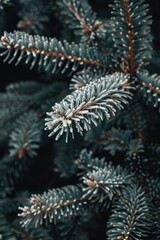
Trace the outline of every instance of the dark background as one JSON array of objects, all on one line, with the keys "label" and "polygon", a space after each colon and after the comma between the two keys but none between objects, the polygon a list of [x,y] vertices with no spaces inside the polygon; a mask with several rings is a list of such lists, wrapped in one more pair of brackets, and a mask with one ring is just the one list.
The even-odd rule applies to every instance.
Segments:
[{"label": "dark background", "polygon": [[[6,85],[9,83],[17,81],[22,81],[31,79],[32,80],[36,80],[37,76],[37,74],[36,70],[34,70],[30,71],[28,67],[21,63],[18,67],[15,67],[13,63],[10,65],[7,63],[4,64],[0,58],[0,91],[4,91]],[[146,3],[149,3],[150,7],[150,16],[151,14],[153,19],[152,28],[152,33],[154,38],[153,43],[154,49],[154,53],[153,58],[151,64],[151,71],[153,72],[160,73],[160,0],[146,0]],[[0,28],[1,30],[0,35],[2,35],[4,30],[8,31],[12,31],[16,29],[16,25],[19,19],[17,16],[16,7],[17,6],[12,6],[10,7],[6,7],[5,10],[5,14],[1,14],[0,17],[0,23],[1,27]],[[104,18],[109,18],[109,15],[110,9],[107,4],[110,4],[114,1],[110,0],[89,0],[89,2],[97,13],[99,17]],[[59,31],[59,23],[53,16],[50,23],[50,29],[46,34],[58,37]]]}]

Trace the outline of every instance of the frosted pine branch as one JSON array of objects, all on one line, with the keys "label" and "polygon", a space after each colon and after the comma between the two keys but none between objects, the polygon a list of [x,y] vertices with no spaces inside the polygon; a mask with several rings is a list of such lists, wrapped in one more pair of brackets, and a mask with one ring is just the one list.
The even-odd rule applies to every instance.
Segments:
[{"label": "frosted pine branch", "polygon": [[98,125],[98,122],[104,119],[109,119],[116,114],[116,111],[122,109],[124,104],[127,104],[132,95],[129,91],[130,87],[128,83],[128,76],[120,73],[114,73],[116,74],[109,75],[105,77],[102,77],[93,82],[87,84],[83,91],[76,90],[71,94],[69,95],[59,103],[57,103],[52,107],[53,111],[46,113],[50,117],[45,119],[46,121],[46,129],[51,130],[50,136],[56,133],[56,141],[64,132],[66,135],[66,142],[68,139],[69,133],[71,133],[74,139],[74,127],[82,136],[84,128],[87,131],[91,129],[91,124]]}]

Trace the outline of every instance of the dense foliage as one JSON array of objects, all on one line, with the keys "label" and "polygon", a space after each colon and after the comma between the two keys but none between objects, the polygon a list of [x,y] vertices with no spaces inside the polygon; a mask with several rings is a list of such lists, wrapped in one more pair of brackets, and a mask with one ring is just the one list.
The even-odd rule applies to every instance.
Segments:
[{"label": "dense foliage", "polygon": [[[156,71],[157,57],[153,39],[152,27],[151,6],[144,0],[114,0],[107,6],[107,1],[100,1],[94,6],[101,6],[97,13],[93,10],[94,4],[85,0],[14,0],[0,1],[1,26],[0,51],[2,71],[8,71],[13,68],[14,75],[9,84],[5,83],[5,89],[0,92],[0,240],[17,240],[21,239],[34,240],[59,240],[85,240],[96,239],[97,234],[100,239],[117,240],[155,240],[160,239],[160,141],[159,134],[160,130],[159,121],[160,97],[160,77]],[[9,22],[12,18],[16,19],[13,25]],[[30,77],[26,79],[25,75],[30,73]]]}]

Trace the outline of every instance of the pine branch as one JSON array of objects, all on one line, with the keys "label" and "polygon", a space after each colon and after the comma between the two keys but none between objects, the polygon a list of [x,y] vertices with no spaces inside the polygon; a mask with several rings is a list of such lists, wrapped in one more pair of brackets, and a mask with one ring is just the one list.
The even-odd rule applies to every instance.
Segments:
[{"label": "pine branch", "polygon": [[31,69],[38,63],[39,68],[43,68],[47,71],[54,73],[60,72],[63,73],[70,71],[74,72],[79,69],[82,69],[88,67],[100,69],[108,69],[108,66],[106,64],[106,57],[103,53],[99,53],[96,49],[92,48],[87,48],[81,44],[78,45],[74,43],[70,44],[66,41],[59,41],[53,37],[53,39],[39,36],[37,35],[33,36],[25,33],[24,32],[14,31],[14,33],[9,33],[5,32],[1,38],[1,42],[0,44],[4,51],[0,56],[6,56],[3,62],[8,61],[10,63],[14,61],[16,65],[21,62],[24,57],[26,58],[25,63],[27,64],[31,61]]},{"label": "pine branch", "polygon": [[75,127],[80,134],[83,135],[83,128],[87,131],[91,129],[91,122],[96,126],[101,119],[101,122],[104,118],[108,120],[113,116],[115,116],[116,111],[122,109],[124,104],[127,104],[132,94],[128,90],[132,88],[127,84],[128,78],[126,75],[120,74],[116,74],[110,75],[92,82],[85,87],[83,91],[75,90],[72,94],[68,96],[58,104],[53,107],[53,111],[46,114],[50,117],[46,119],[46,129],[52,130],[49,136],[51,136],[57,132],[56,140],[64,133],[66,133],[66,142],[70,132],[74,138],[74,132],[73,128]]},{"label": "pine branch", "polygon": [[151,49],[152,51],[151,44],[152,38],[150,32],[150,26],[152,22],[150,16],[148,16],[148,5],[144,4],[145,0],[114,0],[113,7],[112,15],[112,19],[114,22],[114,27],[112,30],[112,35],[115,46],[120,55],[124,60],[124,67],[128,73],[133,73],[140,69],[151,57]]},{"label": "pine branch", "polygon": [[124,240],[130,239],[135,240],[143,239],[144,237],[148,237],[149,232],[151,229],[152,216],[150,210],[150,204],[148,200],[147,196],[142,188],[134,185],[131,186],[126,188],[123,193],[118,200],[114,202],[113,208],[113,212],[109,220],[109,221],[108,225],[109,229],[107,233],[108,239],[111,240],[115,239]]},{"label": "pine branch", "polygon": [[61,0],[63,1],[58,1],[57,4],[60,10],[61,15],[65,17],[67,23],[69,28],[73,29],[76,35],[80,36],[82,42],[92,42],[96,39],[95,38],[99,39],[100,38],[104,39],[105,37],[106,30],[101,21],[97,20],[96,14],[93,11],[87,1],[88,0],[83,0],[83,2],[79,0]]},{"label": "pine branch", "polygon": [[29,200],[28,206],[20,207],[19,208],[22,212],[18,215],[22,217],[24,217],[23,218],[21,222],[23,226],[27,226],[30,224],[37,226],[38,224],[42,224],[44,220],[51,222],[53,221],[56,222],[60,220],[62,220],[66,218],[70,218],[75,215],[79,214],[84,211],[86,203],[86,201],[82,198],[83,194],[81,188],[78,186],[69,186],[59,189],[59,188],[51,190],[48,191],[48,192],[41,195],[32,195]]}]

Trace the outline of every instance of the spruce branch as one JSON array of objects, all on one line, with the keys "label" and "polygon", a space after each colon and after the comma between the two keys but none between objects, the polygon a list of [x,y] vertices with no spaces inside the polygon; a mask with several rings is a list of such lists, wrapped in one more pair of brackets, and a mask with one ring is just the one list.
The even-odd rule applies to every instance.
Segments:
[{"label": "spruce branch", "polygon": [[61,15],[65,17],[69,28],[73,29],[76,35],[80,36],[82,42],[91,42],[95,40],[95,38],[100,38],[104,39],[105,38],[106,30],[102,22],[98,20],[96,15],[93,11],[91,7],[88,3],[87,0],[79,1],[81,0],[63,0],[58,2],[57,4],[60,10]]},{"label": "spruce branch", "polygon": [[109,197],[110,200],[112,200],[114,196],[121,193],[121,190],[129,184],[131,184],[132,179],[132,175],[128,173],[125,169],[123,169],[119,166],[116,167],[116,168],[109,166],[110,167],[100,168],[96,171],[94,170],[91,172],[87,173],[87,175],[83,177],[83,183],[88,186],[87,187],[83,189],[84,193],[83,197],[93,201],[103,202],[104,200],[105,199]]},{"label": "spruce branch", "polygon": [[139,154],[141,154],[145,152],[144,148],[145,148],[142,140],[140,139],[131,139],[131,140],[128,144],[128,149],[126,151],[126,156],[131,156],[138,153]]},{"label": "spruce branch", "polygon": [[17,26],[19,29],[28,33],[39,34],[43,33],[45,30],[45,24],[49,22],[50,18],[50,15],[49,17],[52,7],[52,6],[48,1],[47,5],[46,2],[42,0],[38,0],[40,1],[29,1],[31,2],[25,1],[20,1],[20,9],[18,13],[18,15],[20,18],[20,19],[17,24]]},{"label": "spruce branch", "polygon": [[88,231],[86,230],[86,226],[88,223],[89,225],[92,220],[92,216],[90,211],[86,211],[79,215],[78,215],[74,217],[70,220],[65,221],[60,223],[61,224],[56,225],[56,230],[58,233],[58,239],[61,240],[87,240],[88,238]]},{"label": "spruce branch", "polygon": [[74,138],[74,126],[81,135],[83,134],[83,128],[87,131],[91,129],[91,125],[92,123],[96,126],[101,119],[101,122],[104,118],[108,120],[113,116],[115,116],[117,110],[121,110],[124,104],[127,104],[132,95],[129,91],[131,88],[128,83],[128,76],[123,74],[115,73],[115,74],[100,78],[93,82],[87,85],[82,91],[76,90],[71,94],[69,95],[58,104],[58,103],[53,107],[53,111],[46,114],[50,117],[46,119],[46,129],[52,130],[49,136],[51,136],[56,133],[56,140],[64,133],[66,133],[66,142],[70,132]]},{"label": "spruce branch", "polygon": [[72,144],[67,144],[63,138],[57,142],[54,141],[54,157],[53,162],[54,166],[53,170],[54,172],[58,172],[60,177],[63,178],[70,178],[75,175],[77,171],[77,167],[75,159],[79,156],[79,152],[81,151],[83,144],[83,142],[81,145],[81,139],[77,137],[76,138],[73,142],[72,140]]},{"label": "spruce branch", "polygon": [[100,74],[91,71],[87,72],[87,71],[83,73],[82,74],[78,73],[73,76],[71,80],[70,89],[73,90],[83,90],[84,87],[91,82],[95,81],[98,78],[102,77],[102,73],[98,73]]},{"label": "spruce branch", "polygon": [[[107,240],[142,240],[149,239],[156,240],[160,239],[160,176],[159,113],[154,109],[141,103],[141,99],[152,106],[160,108],[160,77],[156,74],[152,75],[143,68],[149,63],[152,53],[151,18],[148,14],[149,8],[144,0],[112,0],[112,6],[111,19],[104,21],[99,20],[87,0],[17,0],[17,6],[13,12],[20,20],[16,26],[29,33],[17,31],[10,33],[5,31],[0,40],[0,54],[5,62],[18,64],[24,61],[28,65],[42,70],[42,74],[36,73],[36,80],[47,80],[43,84],[30,81],[13,83],[6,87],[5,93],[0,94],[0,152],[1,156],[0,167],[0,239],[12,240],[24,238],[30,240],[40,239],[49,240],[54,239],[69,240],[91,239],[96,237],[97,233],[103,232],[103,219],[107,216]],[[42,184],[53,185],[58,187],[40,194],[32,194],[30,198],[20,199],[22,205],[19,207],[22,227],[15,220],[16,209],[20,191],[27,187],[35,192],[43,188]],[[49,130],[49,136],[55,135],[56,140],[61,137],[61,141],[49,141],[45,132],[42,140],[42,129],[41,122],[46,115],[45,130]],[[37,160],[32,170],[28,171],[28,159],[36,156]],[[0,12],[8,4],[12,2],[8,0],[0,0]],[[68,75],[66,80],[71,80],[70,89],[74,91],[68,94],[68,86],[62,73]],[[60,16],[55,29],[51,32],[52,24],[56,15]],[[54,3],[57,8],[54,16],[50,19]],[[54,167],[54,176],[46,174],[47,169],[51,171]],[[59,82],[50,83],[54,78],[52,74],[57,74],[56,78]],[[78,43],[66,42],[73,37]],[[43,223],[57,223],[48,226],[44,227]],[[2,29],[7,22],[1,19]],[[67,40],[57,40],[54,35],[61,39],[65,36]],[[64,27],[66,22],[71,31]],[[41,36],[45,31],[47,37]],[[78,177],[81,184],[76,183]],[[32,33],[40,35],[28,35]],[[64,143],[69,140],[70,144]],[[38,172],[34,173],[35,167]]]},{"label": "spruce branch", "polygon": [[15,118],[21,114],[24,110],[25,109],[21,110],[23,109],[15,109],[17,108],[9,109],[5,108],[3,109],[4,108],[0,109],[1,118],[0,121],[0,127],[2,128],[4,125],[5,124],[7,125],[9,122],[15,120]]},{"label": "spruce branch", "polygon": [[11,239],[16,240],[16,238],[15,238],[13,233],[12,232],[11,227],[8,222],[6,216],[5,218],[5,214],[0,213],[0,231],[1,229],[0,234],[0,238],[3,239]]},{"label": "spruce branch", "polygon": [[23,178],[24,172],[26,168],[26,162],[14,155],[14,156],[5,155],[1,160],[0,169],[0,196],[3,197],[8,197],[15,192],[16,187],[19,186],[20,182]]},{"label": "spruce branch", "polygon": [[23,32],[15,31],[13,33],[9,33],[5,32],[1,39],[0,45],[3,50],[3,53],[1,53],[1,56],[6,56],[3,62],[7,61],[10,63],[15,61],[16,66],[24,57],[26,58],[25,62],[26,64],[31,63],[31,68],[33,68],[37,63],[40,69],[42,67],[47,71],[51,71],[49,72],[55,73],[59,72],[64,73],[70,70],[70,71],[74,72],[78,70],[78,69],[82,69],[88,67],[100,69],[108,69],[106,57],[103,53],[98,52],[95,48],[86,48],[83,44],[79,44],[72,43],[70,44],[66,41],[59,41],[55,38],[49,38],[37,35],[33,36]]},{"label": "spruce branch", "polygon": [[114,202],[113,208],[113,212],[109,220],[108,225],[109,231],[108,229],[107,235],[109,240],[117,239],[122,240],[127,240],[131,239],[136,240],[143,239],[144,237],[148,237],[149,232],[151,229],[152,215],[150,211],[150,204],[147,196],[145,192],[142,188],[135,185],[131,185],[133,186],[128,186],[123,192],[123,193],[118,200]]},{"label": "spruce branch", "polygon": [[88,172],[90,172],[94,170],[97,171],[100,169],[98,168],[103,168],[107,167],[109,170],[112,166],[111,164],[106,162],[104,157],[100,159],[96,157],[93,157],[93,152],[91,151],[87,151],[87,149],[83,149],[80,154],[79,158],[76,159],[76,162],[77,166],[80,171],[81,172],[77,175],[83,175],[83,176]]},{"label": "spruce branch", "polygon": [[15,222],[14,222],[11,227],[12,227],[11,230],[14,235],[15,237],[16,235],[16,239],[34,240],[38,240],[42,239],[49,240],[55,240],[54,234],[53,234],[44,227],[42,226],[38,226],[36,229],[34,226],[30,226],[27,228],[22,228],[19,223]]},{"label": "spruce branch", "polygon": [[[57,93],[61,92],[62,90],[62,84],[60,83],[54,83],[49,85],[47,84],[38,83],[31,81],[30,82],[26,81],[27,82],[20,82],[8,85],[5,93],[0,94],[0,110],[1,116],[0,123],[0,127],[3,127],[8,125],[9,121],[13,121],[22,114],[26,111],[30,111],[30,109],[34,109],[39,111],[40,112],[44,104],[46,106],[46,102],[52,99],[52,103],[47,109],[54,103],[55,103],[54,99],[56,98]],[[10,124],[10,129],[14,128],[12,123],[12,127]]]},{"label": "spruce branch", "polygon": [[151,18],[148,14],[148,5],[144,4],[144,0],[138,1],[140,0],[114,0],[113,6],[111,5],[113,9],[112,14],[112,19],[114,23],[114,27],[112,30],[111,28],[114,44],[119,54],[124,60],[124,67],[128,73],[133,73],[138,71],[151,57],[151,53],[152,47],[151,48],[152,37],[150,33]]},{"label": "spruce branch", "polygon": [[[24,81],[20,81],[18,82],[12,83],[6,86],[6,93],[11,94],[15,96],[22,95],[24,98],[24,95],[29,95],[33,94],[37,91],[40,91],[42,87],[42,86],[43,85],[38,82],[32,81],[28,81],[22,82]],[[2,94],[1,95],[2,97]]]},{"label": "spruce branch", "polygon": [[128,148],[128,144],[131,139],[131,131],[129,130],[125,130],[118,128],[114,128],[114,127],[109,130],[110,131],[105,132],[100,140],[101,144],[103,145],[103,149],[109,151],[111,155],[115,156],[114,155],[119,151],[122,152],[125,152]]},{"label": "spruce branch", "polygon": [[122,120],[127,128],[127,129],[131,130],[135,135],[136,133],[137,138],[142,139],[144,138],[144,130],[146,129],[147,123],[145,113],[143,108],[141,104],[135,99],[134,100],[129,106],[128,105],[126,112],[125,110],[124,118],[123,116]]},{"label": "spruce branch", "polygon": [[146,72],[141,72],[137,75],[138,83],[140,91],[141,96],[145,101],[145,103],[152,104],[152,106],[160,108],[160,77],[156,74],[150,75],[148,71],[144,71]]},{"label": "spruce branch", "polygon": [[11,156],[18,155],[16,156],[20,159],[27,155],[30,157],[32,157],[36,155],[37,154],[36,150],[39,148],[41,140],[42,131],[42,127],[38,118],[37,114],[33,112],[29,112],[29,113],[23,115],[18,119],[17,119],[15,123],[15,127],[10,136],[9,146],[10,148],[10,154]]},{"label": "spruce branch", "polygon": [[66,187],[50,190],[46,193],[36,195],[32,195],[29,200],[28,206],[20,207],[18,208],[23,212],[19,213],[19,216],[23,217],[22,221],[21,222],[23,226],[27,226],[30,224],[32,224],[36,226],[39,224],[43,224],[44,220],[51,222],[56,222],[62,220],[66,218],[70,218],[75,215],[79,214],[85,210],[86,202],[85,198],[84,200],[83,198],[83,194],[82,190],[80,186],[66,186]]}]

